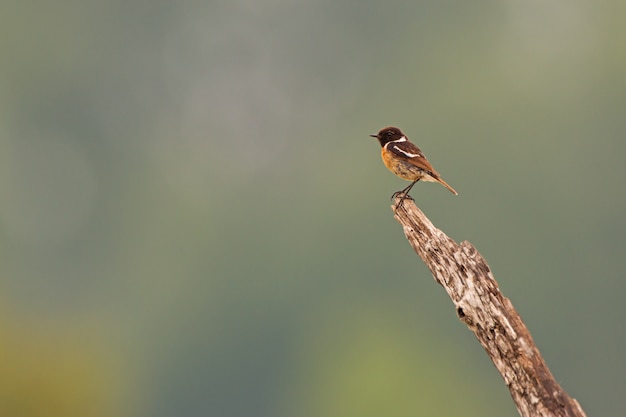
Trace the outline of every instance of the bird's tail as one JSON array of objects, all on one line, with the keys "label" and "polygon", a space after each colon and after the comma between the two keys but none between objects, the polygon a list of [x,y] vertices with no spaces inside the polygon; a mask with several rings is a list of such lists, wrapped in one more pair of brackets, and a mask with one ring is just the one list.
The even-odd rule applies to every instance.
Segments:
[{"label": "bird's tail", "polygon": [[457,195],[458,195],[457,191],[444,181],[442,178],[438,177],[437,179],[436,177],[437,182],[438,182],[445,187],[454,194]]}]

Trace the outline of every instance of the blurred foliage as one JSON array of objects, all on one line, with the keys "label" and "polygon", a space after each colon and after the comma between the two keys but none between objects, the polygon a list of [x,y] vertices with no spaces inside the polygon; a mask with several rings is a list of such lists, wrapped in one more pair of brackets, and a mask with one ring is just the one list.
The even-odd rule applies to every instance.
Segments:
[{"label": "blurred foliage", "polygon": [[0,213],[0,365],[3,369],[1,413],[14,416],[59,415],[215,416],[436,415],[516,415],[501,379],[470,333],[457,321],[449,301],[407,245],[389,209],[389,195],[406,185],[386,171],[380,160],[378,144],[367,135],[386,125],[399,125],[460,194],[457,198],[432,183],[415,186],[413,196],[436,225],[457,240],[470,239],[488,260],[502,289],[521,312],[556,378],[590,415],[622,415],[626,410],[623,318],[626,262],[626,139],[626,7],[613,1],[343,2],[232,1],[23,2],[7,0],[0,7]]},{"label": "blurred foliage", "polygon": [[121,369],[114,354],[106,342],[94,340],[94,332],[89,329],[95,324],[90,322],[87,328],[83,325],[70,325],[66,322],[62,327],[39,318],[35,323],[31,320],[16,320],[10,322],[4,321],[0,326],[1,341],[0,349],[0,416],[32,417],[56,415],[63,416],[109,416],[124,415],[121,411],[127,407],[123,404],[125,386],[121,380]]}]

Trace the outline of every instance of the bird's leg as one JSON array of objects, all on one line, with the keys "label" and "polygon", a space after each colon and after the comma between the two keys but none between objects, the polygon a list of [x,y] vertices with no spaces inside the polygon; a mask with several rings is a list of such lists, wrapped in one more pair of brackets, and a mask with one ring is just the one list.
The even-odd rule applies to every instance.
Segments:
[{"label": "bird's leg", "polygon": [[413,198],[407,194],[409,193],[409,192],[412,188],[419,180],[419,178],[418,178],[410,184],[404,189],[400,191],[394,192],[391,198],[392,200],[398,197],[399,196],[401,196],[401,200],[409,199],[413,200]]}]

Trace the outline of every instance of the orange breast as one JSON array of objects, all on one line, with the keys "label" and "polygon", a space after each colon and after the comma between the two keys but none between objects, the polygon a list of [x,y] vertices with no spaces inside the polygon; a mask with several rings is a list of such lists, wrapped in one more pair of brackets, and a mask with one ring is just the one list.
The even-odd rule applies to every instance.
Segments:
[{"label": "orange breast", "polygon": [[382,148],[381,155],[383,161],[386,167],[392,172],[399,177],[406,180],[411,181],[424,177],[425,172],[418,167],[395,156],[384,148]]}]

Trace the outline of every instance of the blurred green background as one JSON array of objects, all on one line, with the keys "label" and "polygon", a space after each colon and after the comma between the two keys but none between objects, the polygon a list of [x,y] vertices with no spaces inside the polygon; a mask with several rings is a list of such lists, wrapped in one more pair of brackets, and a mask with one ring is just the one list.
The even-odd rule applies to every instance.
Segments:
[{"label": "blurred green background", "polygon": [[412,193],[421,209],[451,238],[473,242],[490,264],[502,290],[518,308],[557,380],[592,415],[626,415],[626,220],[626,5],[611,1],[316,1],[253,0],[217,1],[4,1],[0,9],[0,416],[237,416],[278,417],[459,415],[472,416],[518,415],[502,380],[471,333],[457,320],[451,303],[410,248],[390,210],[390,194],[407,184],[387,172],[380,160],[378,143],[367,135],[387,125],[400,126],[460,194],[457,198],[437,184],[418,184]]}]

